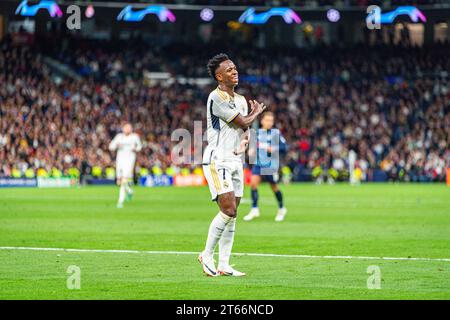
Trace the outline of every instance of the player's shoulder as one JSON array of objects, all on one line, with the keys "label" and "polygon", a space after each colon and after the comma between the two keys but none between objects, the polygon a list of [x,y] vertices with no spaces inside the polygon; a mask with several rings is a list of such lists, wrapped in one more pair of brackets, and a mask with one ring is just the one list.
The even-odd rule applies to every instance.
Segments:
[{"label": "player's shoulder", "polygon": [[236,99],[237,98],[247,101],[246,100],[245,96],[236,92],[234,94]]},{"label": "player's shoulder", "polygon": [[281,131],[277,128],[273,128],[272,130],[271,128],[272,134],[272,135],[277,136],[283,141],[285,140]]},{"label": "player's shoulder", "polygon": [[[212,100],[215,103],[219,105],[225,103],[230,103],[231,100],[229,95],[225,92],[217,88],[210,92],[210,93],[208,97],[208,104],[210,104]],[[234,95],[234,101],[239,100],[243,103],[247,104],[247,102],[244,96],[239,94],[235,92]]]},{"label": "player's shoulder", "polygon": [[116,139],[120,139],[125,135],[121,132],[118,132],[115,136]]},{"label": "player's shoulder", "polygon": [[257,132],[258,132],[258,134],[263,136],[268,135],[280,135],[281,137],[281,133],[279,129],[275,128],[270,129],[270,130],[262,128],[259,128]]},{"label": "player's shoulder", "polygon": [[228,99],[227,94],[223,92],[218,90],[218,88],[217,88],[210,92],[210,93],[208,97],[208,101],[213,101],[218,104],[228,101]]},{"label": "player's shoulder", "polygon": [[273,134],[281,134],[280,130],[277,128],[272,128],[271,130]]},{"label": "player's shoulder", "polygon": [[249,106],[247,100],[244,95],[238,94],[236,95],[239,102],[238,102],[244,113],[245,114],[247,114],[249,110]]}]

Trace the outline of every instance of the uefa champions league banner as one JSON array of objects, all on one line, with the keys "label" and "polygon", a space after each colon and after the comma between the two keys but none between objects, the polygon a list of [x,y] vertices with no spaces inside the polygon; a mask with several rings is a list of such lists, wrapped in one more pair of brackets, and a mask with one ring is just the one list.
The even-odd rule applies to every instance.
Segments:
[{"label": "uefa champions league banner", "polygon": [[199,186],[207,184],[203,175],[197,175],[193,174],[185,175],[175,175],[174,177],[163,174],[158,176],[152,175],[144,176],[139,179],[139,184],[146,187],[169,186]]},{"label": "uefa champions league banner", "polygon": [[73,178],[37,178],[37,187],[42,188],[67,188],[78,185],[78,180]]},{"label": "uefa champions league banner", "polygon": [[37,179],[33,178],[18,178],[0,177],[0,187],[37,187]]},{"label": "uefa champions league banner", "polygon": [[140,185],[146,187],[166,186],[170,186],[173,185],[173,177],[169,176],[162,174],[164,175],[159,175],[157,176],[151,175],[140,177],[139,182]]},{"label": "uefa champions league banner", "polygon": [[0,187],[28,187],[51,188],[65,188],[73,186],[78,185],[78,180],[73,178],[11,178],[7,177],[1,178],[0,176]]}]

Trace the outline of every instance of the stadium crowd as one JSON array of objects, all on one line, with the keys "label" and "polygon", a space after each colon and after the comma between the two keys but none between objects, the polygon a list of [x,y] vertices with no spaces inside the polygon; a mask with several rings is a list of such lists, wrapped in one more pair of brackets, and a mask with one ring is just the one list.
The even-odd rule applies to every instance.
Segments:
[{"label": "stadium crowd", "polygon": [[[450,134],[449,43],[426,48],[390,46],[339,48],[324,45],[307,49],[270,49],[234,48],[227,51],[239,68],[241,79],[238,92],[266,103],[277,116],[277,124],[291,147],[284,160],[285,172],[292,173],[295,179],[327,179],[331,181],[348,179],[348,153],[352,148],[357,154],[357,166],[362,179],[375,179],[378,171],[394,181],[444,181],[446,168],[450,167]],[[114,157],[108,150],[108,144],[125,120],[131,122],[143,140],[144,148],[137,157],[137,172],[141,174],[194,170],[199,164],[174,166],[171,160],[171,151],[175,143],[171,141],[171,132],[180,127],[193,132],[194,120],[202,121],[205,128],[205,100],[213,85],[201,86],[174,81],[149,84],[143,78],[143,70],[166,72],[174,77],[181,76],[196,78],[207,77],[205,65],[208,58],[218,50],[212,46],[207,51],[189,47],[147,47],[142,44],[125,48],[120,44],[100,45],[96,42],[76,40],[63,46],[15,45],[10,38],[5,38],[0,47],[0,176],[15,177],[92,175],[98,177],[113,177]],[[58,77],[45,60],[46,55],[68,65],[79,75],[80,79]]]}]

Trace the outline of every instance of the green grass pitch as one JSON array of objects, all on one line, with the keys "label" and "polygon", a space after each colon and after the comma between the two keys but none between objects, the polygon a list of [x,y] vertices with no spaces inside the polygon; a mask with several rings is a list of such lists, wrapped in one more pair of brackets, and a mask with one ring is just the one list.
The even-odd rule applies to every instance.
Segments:
[{"label": "green grass pitch", "polygon": [[[83,187],[71,189],[0,189],[0,299],[450,299],[450,262],[436,259],[450,259],[450,188],[444,185],[392,184],[369,184],[358,186],[297,184],[282,187],[288,212],[286,220],[280,224],[273,221],[277,209],[275,200],[266,184],[260,187],[261,217],[253,222],[243,222],[242,218],[250,208],[248,191],[240,208],[233,251],[240,253],[311,255],[316,257],[232,256],[232,264],[249,275],[242,278],[221,277],[209,278],[203,274],[195,254],[146,253],[142,251],[198,252],[203,248],[210,221],[218,210],[206,187],[176,188],[136,188],[133,200],[122,209],[115,208],[118,191],[116,187]],[[85,251],[81,252],[17,250],[4,247],[66,248],[140,251],[135,253]],[[81,289],[73,290],[67,289],[68,268],[73,264],[81,269]],[[368,266],[378,266],[381,272],[381,289],[367,289]],[[423,261],[405,260],[360,259],[356,257],[410,257],[431,258]],[[331,259],[322,256],[352,256],[348,258]]]}]

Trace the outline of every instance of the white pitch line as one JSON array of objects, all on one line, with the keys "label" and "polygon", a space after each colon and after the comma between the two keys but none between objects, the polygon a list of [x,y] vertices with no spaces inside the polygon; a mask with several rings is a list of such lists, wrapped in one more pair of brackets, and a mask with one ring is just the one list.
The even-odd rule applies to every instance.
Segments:
[{"label": "white pitch line", "polygon": [[[388,260],[411,261],[427,261],[446,262],[450,262],[450,258],[428,258],[410,257],[412,258],[404,257],[381,257],[359,256],[330,256],[308,255],[284,254],[275,254],[253,253],[233,253],[234,256],[245,256],[268,257],[294,258],[317,259],[347,259],[370,260]],[[132,250],[95,249],[84,249],[62,248],[50,248],[28,247],[23,247],[5,246],[0,248],[0,250],[17,250],[40,251],[51,251],[74,252],[108,253],[123,253],[146,254],[162,254],[185,255],[198,255],[200,252],[180,251],[154,251]]]}]

